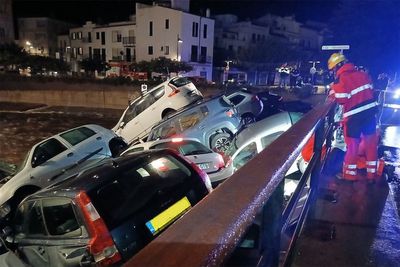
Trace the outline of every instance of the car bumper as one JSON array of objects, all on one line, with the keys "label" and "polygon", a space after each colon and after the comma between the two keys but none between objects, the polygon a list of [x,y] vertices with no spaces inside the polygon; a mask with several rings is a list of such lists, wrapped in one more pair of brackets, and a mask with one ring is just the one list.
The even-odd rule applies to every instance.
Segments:
[{"label": "car bumper", "polygon": [[222,182],[226,179],[230,177],[233,173],[233,169],[228,167],[229,168],[224,168],[217,172],[213,173],[208,173],[208,175],[211,181],[213,188],[217,185]]}]

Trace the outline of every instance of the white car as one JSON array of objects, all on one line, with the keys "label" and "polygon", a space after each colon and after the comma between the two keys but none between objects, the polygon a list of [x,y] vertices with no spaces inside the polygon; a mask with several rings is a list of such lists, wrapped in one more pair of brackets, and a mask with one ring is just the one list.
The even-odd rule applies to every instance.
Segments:
[{"label": "white car", "polygon": [[[287,130],[302,117],[303,113],[287,112],[281,112],[249,125],[238,134],[232,141],[230,148],[226,151],[225,155],[228,162],[225,168],[229,169],[232,174],[244,165]],[[295,163],[288,172],[288,174],[298,171]]]},{"label": "white car", "polygon": [[207,173],[213,186],[214,186],[221,182],[230,176],[230,174],[225,167],[225,163],[223,157],[218,153],[214,152],[199,142],[195,139],[187,138],[166,138],[168,139],[163,139],[141,143],[134,145],[129,148],[120,154],[123,155],[150,149],[158,149],[169,148],[175,150]]},{"label": "white car", "polygon": [[18,172],[7,181],[4,185],[0,187],[0,218],[4,217],[11,211],[27,196],[43,188],[60,181],[65,173],[77,171],[82,167],[88,164],[110,157],[118,156],[120,152],[128,147],[126,142],[112,131],[101,126],[90,124],[71,129],[53,136],[33,146],[27,154]]},{"label": "white car", "polygon": [[116,125],[112,130],[129,142],[130,144],[136,140],[147,136],[152,126],[167,116],[173,113],[177,110],[190,104],[203,97],[202,95],[191,81],[184,77],[174,77],[149,90],[146,94],[134,100],[127,108]]}]

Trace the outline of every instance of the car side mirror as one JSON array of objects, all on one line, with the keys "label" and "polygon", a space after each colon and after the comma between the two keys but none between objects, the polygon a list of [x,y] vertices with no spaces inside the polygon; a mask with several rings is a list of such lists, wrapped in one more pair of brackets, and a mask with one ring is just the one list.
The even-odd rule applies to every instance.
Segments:
[{"label": "car side mirror", "polygon": [[123,129],[125,125],[125,122],[122,121],[119,126],[119,128]]}]

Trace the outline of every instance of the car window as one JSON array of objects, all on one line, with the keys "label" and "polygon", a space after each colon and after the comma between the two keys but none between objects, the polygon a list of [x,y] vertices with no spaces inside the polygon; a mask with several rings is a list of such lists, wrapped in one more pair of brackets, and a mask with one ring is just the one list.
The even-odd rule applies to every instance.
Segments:
[{"label": "car window", "polygon": [[147,158],[138,163],[133,167],[118,174],[112,182],[105,185],[93,192],[88,193],[94,205],[109,228],[112,228],[120,223],[127,217],[131,216],[136,212],[140,212],[152,213],[148,209],[153,206],[163,205],[161,203],[176,193],[188,187],[191,179],[189,179],[192,175],[191,171],[174,157],[169,155],[156,158]]},{"label": "car window", "polygon": [[185,156],[199,154],[203,154],[212,153],[212,151],[199,142],[188,140],[183,140],[185,141],[175,142],[166,142],[158,144],[155,145],[150,148],[152,149],[156,149],[169,148],[173,149],[177,151],[181,154]]},{"label": "car window", "polygon": [[96,134],[96,132],[86,127],[80,127],[82,128],[74,129],[72,130],[62,134],[60,134],[60,136],[73,146],[83,141]]},{"label": "car window", "polygon": [[282,130],[281,132],[277,132],[270,135],[265,136],[261,138],[261,143],[262,149],[263,149],[271,143],[280,136],[283,132]]},{"label": "car window", "polygon": [[304,114],[299,112],[289,112],[289,114],[292,124],[294,124],[302,118]]},{"label": "car window", "polygon": [[155,89],[148,94],[151,94],[154,98],[154,102],[161,98],[165,93],[165,86],[160,86],[159,88]]},{"label": "car window", "polygon": [[66,150],[68,148],[56,139],[52,138],[38,145],[33,153],[32,162],[32,166],[36,166],[41,164]]},{"label": "car window", "polygon": [[192,82],[188,79],[184,77],[178,77],[178,78],[171,80],[169,83],[176,87],[180,87],[190,83]]},{"label": "car window", "polygon": [[41,209],[40,201],[29,201],[20,205],[16,213],[14,223],[16,236],[24,237],[25,236],[43,236],[47,235],[45,229],[43,217]]},{"label": "car window", "polygon": [[234,105],[238,105],[240,103],[244,100],[245,96],[239,94],[239,95],[234,96],[229,98],[229,99]]},{"label": "car window", "polygon": [[76,218],[74,211],[73,206],[70,200],[66,198],[50,198],[48,199],[43,199],[42,204],[43,208],[43,212],[47,228],[50,235],[61,236],[81,236],[82,232]]},{"label": "car window", "polygon": [[179,117],[178,120],[178,124],[180,132],[182,132],[196,125],[201,121],[203,117],[203,114],[200,110],[196,110],[188,114],[185,114]]},{"label": "car window", "polygon": [[237,154],[232,163],[235,170],[237,170],[241,168],[243,166],[255,156],[257,155],[257,147],[255,142],[252,142],[246,146]]},{"label": "car window", "polygon": [[139,99],[139,100],[132,103],[128,108],[122,120],[125,124],[127,123],[144,111],[156,101],[155,95],[151,94],[147,94]]}]

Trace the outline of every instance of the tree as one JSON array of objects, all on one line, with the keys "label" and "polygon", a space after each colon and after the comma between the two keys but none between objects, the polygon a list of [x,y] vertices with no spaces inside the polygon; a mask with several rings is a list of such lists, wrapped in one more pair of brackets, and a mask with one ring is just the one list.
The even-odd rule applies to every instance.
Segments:
[{"label": "tree", "polygon": [[6,44],[0,45],[0,64],[6,66],[15,65],[19,65],[24,62],[26,62],[28,55],[24,49],[13,43],[9,43],[11,44]]},{"label": "tree", "polygon": [[193,68],[185,62],[182,62],[173,60],[163,57],[158,57],[160,58],[153,59],[150,61],[141,61],[137,63],[132,63],[129,68],[133,71],[148,72],[148,73],[155,72],[165,74],[172,72],[178,73],[184,71],[182,72],[187,72],[192,70]]},{"label": "tree", "polygon": [[345,52],[348,57],[358,65],[364,65],[374,73],[383,71],[387,71],[393,68],[398,68],[398,63],[400,59],[400,54],[398,50],[400,43],[400,2],[397,0],[375,0],[377,1],[360,0],[356,1],[340,0],[337,10],[333,15],[330,23],[333,34],[330,43],[335,44],[350,44],[350,50]]}]

